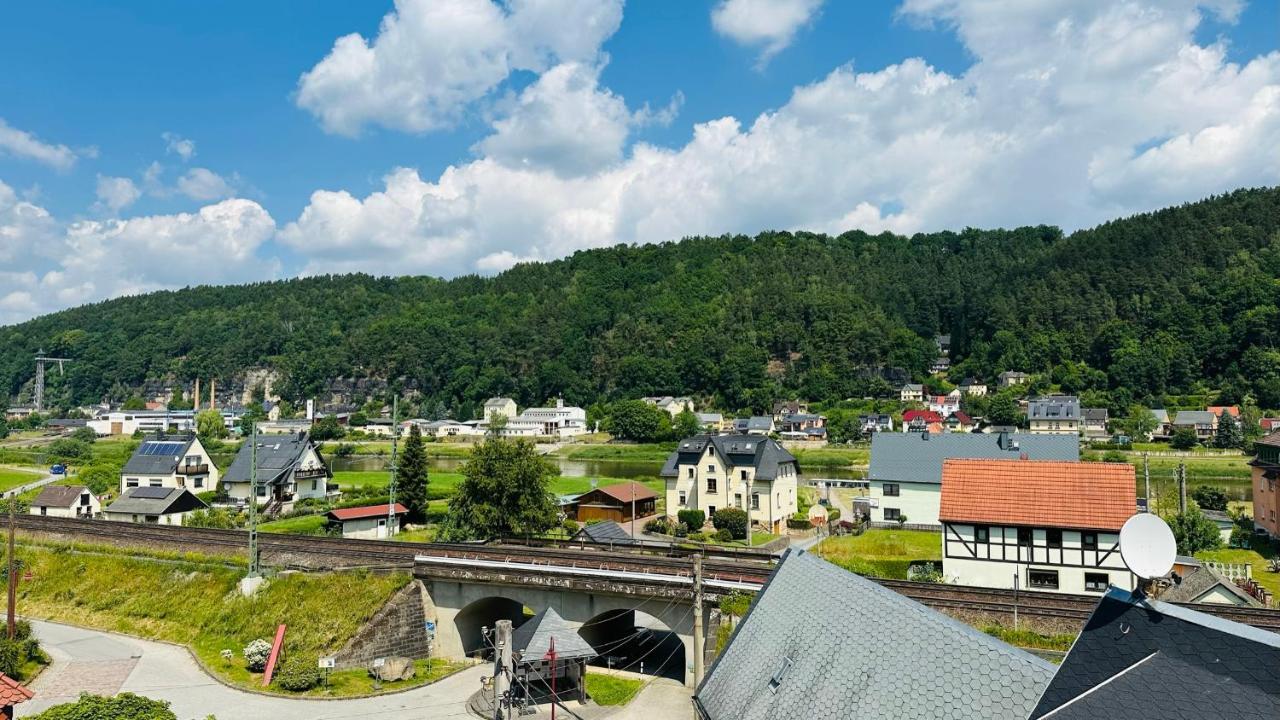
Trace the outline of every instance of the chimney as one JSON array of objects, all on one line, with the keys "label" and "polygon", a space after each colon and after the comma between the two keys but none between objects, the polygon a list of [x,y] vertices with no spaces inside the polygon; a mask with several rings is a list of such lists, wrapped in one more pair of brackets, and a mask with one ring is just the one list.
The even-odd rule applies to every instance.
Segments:
[{"label": "chimney", "polygon": [[564,402],[562,397],[557,397],[556,406],[557,409],[562,409],[564,406]]},{"label": "chimney", "polygon": [[922,440],[926,441],[930,440],[930,433],[928,429],[925,429],[921,434]]},{"label": "chimney", "polygon": [[216,409],[216,379],[211,379],[210,384],[210,398],[209,409]]},{"label": "chimney", "polygon": [[1029,458],[1028,454],[1025,452],[1021,452],[1019,458],[1021,460],[1028,460]]},{"label": "chimney", "polygon": [[193,395],[193,412],[199,412],[201,403],[200,390],[200,379],[196,377]]}]

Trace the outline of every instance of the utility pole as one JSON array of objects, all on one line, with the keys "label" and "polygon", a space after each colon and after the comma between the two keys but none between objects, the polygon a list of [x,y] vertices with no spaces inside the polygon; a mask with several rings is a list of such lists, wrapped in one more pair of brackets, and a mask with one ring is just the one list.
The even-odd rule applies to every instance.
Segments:
[{"label": "utility pole", "polygon": [[512,622],[508,620],[497,620],[494,633],[495,651],[495,666],[493,678],[494,696],[494,720],[503,720],[503,705],[506,704],[508,709],[506,716],[510,717],[510,699],[512,656],[511,640],[512,632]]},{"label": "utility pole", "polygon": [[390,470],[389,499],[386,539],[391,539],[394,533],[396,519],[395,506],[397,471],[397,443],[399,430],[398,421],[398,397],[393,397],[393,409],[392,444],[389,469]]},{"label": "utility pole", "polygon": [[702,563],[703,557],[701,553],[694,553],[693,558],[693,580],[694,602],[693,612],[694,618],[693,641],[694,685],[695,689],[700,685],[703,675],[704,639],[703,632],[703,590]]},{"label": "utility pole", "polygon": [[15,516],[16,496],[10,496],[9,502],[8,555],[7,620],[7,635],[9,640],[14,640],[16,635],[16,593],[17,581],[15,557]]},{"label": "utility pole", "polygon": [[748,548],[752,547],[752,536],[751,503],[750,494],[751,488],[751,481],[744,478],[743,483],[744,487],[743,498],[743,508],[746,515],[746,542]]},{"label": "utility pole", "polygon": [[251,461],[250,484],[249,513],[249,578],[258,578],[260,569],[258,547],[257,492],[258,487],[257,476],[256,451],[258,446],[257,425],[255,420],[251,426]]},{"label": "utility pole", "polygon": [[1151,485],[1149,467],[1149,452],[1143,452],[1143,470],[1145,485],[1145,492],[1147,500],[1147,509],[1149,513],[1155,513],[1154,502],[1151,492]]},{"label": "utility pole", "polygon": [[1185,513],[1187,509],[1186,478],[1186,463],[1180,463],[1178,468],[1177,475],[1179,498],[1179,513]]},{"label": "utility pole", "polygon": [[1018,596],[1020,575],[1015,564],[1015,571],[1013,577],[1014,602],[1013,605],[1013,619],[1015,632],[1018,629],[1019,624],[1018,613]]}]

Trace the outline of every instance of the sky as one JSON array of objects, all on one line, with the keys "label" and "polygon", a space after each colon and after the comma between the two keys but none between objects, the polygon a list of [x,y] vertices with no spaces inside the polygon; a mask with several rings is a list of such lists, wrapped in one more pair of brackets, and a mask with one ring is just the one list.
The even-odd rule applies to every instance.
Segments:
[{"label": "sky", "polygon": [[168,288],[345,272],[436,275],[493,274],[520,262],[560,258],[586,248],[768,230],[915,232],[1046,223],[1071,230],[1241,187],[1280,185],[1280,2],[1232,0],[863,0],[293,0],[216,2],[44,0],[0,8],[0,325],[102,299]]}]

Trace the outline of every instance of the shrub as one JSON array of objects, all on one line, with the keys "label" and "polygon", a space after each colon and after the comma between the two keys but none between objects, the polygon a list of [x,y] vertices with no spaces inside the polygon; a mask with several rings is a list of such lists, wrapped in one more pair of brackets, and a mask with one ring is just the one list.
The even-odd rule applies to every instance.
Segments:
[{"label": "shrub", "polygon": [[733,539],[732,533],[727,529],[718,529],[713,536],[717,542],[731,542]]},{"label": "shrub", "polygon": [[647,521],[644,526],[645,532],[659,534],[670,534],[671,530],[671,522],[669,518],[665,516],[659,516]]},{"label": "shrub", "polygon": [[1126,462],[1126,456],[1121,452],[1117,450],[1109,450],[1103,454],[1103,461],[1110,463],[1122,463]]},{"label": "shrub", "polygon": [[748,523],[747,512],[737,508],[725,508],[717,511],[712,519],[714,527],[718,530],[728,530],[734,539],[745,539],[747,535]]},{"label": "shrub", "polygon": [[32,716],[32,720],[176,720],[176,716],[170,709],[170,703],[125,692],[113,697],[105,697],[84,693],[74,702],[54,706],[37,715]]},{"label": "shrub", "polygon": [[685,525],[690,530],[694,530],[702,528],[706,522],[706,514],[701,510],[688,509],[678,511],[677,516],[679,521]]},{"label": "shrub", "polygon": [[562,524],[562,528],[567,536],[572,537],[579,531],[580,527],[576,521],[566,518]]},{"label": "shrub", "polygon": [[341,443],[336,446],[333,454],[339,458],[346,458],[352,456],[356,449],[354,445],[349,443]]},{"label": "shrub", "polygon": [[1171,438],[1170,444],[1172,448],[1182,450],[1188,450],[1194,448],[1199,442],[1198,438],[1194,429],[1185,426],[1175,429]]},{"label": "shrub", "polygon": [[694,532],[687,535],[687,539],[694,542],[705,542],[707,539],[707,534],[703,532]]},{"label": "shrub", "polygon": [[1206,510],[1227,511],[1229,500],[1225,489],[1220,487],[1210,486],[1198,486],[1192,492],[1192,498],[1202,510]]},{"label": "shrub", "polygon": [[683,522],[678,522],[672,529],[672,536],[679,538],[683,538],[689,536],[689,526]]},{"label": "shrub", "polygon": [[1178,552],[1185,555],[1192,555],[1203,550],[1218,549],[1221,545],[1221,536],[1217,524],[1203,515],[1199,509],[1192,507],[1186,511],[1168,518],[1168,523],[1176,539]]},{"label": "shrub", "polygon": [[272,648],[271,644],[265,640],[260,638],[253,641],[243,649],[243,653],[246,663],[247,668],[253,672],[260,672],[264,671],[268,659]]},{"label": "shrub", "polygon": [[23,643],[3,636],[0,640],[0,672],[10,677],[21,679],[21,667],[23,663]]},{"label": "shrub", "polygon": [[905,514],[900,514],[897,520],[900,527],[904,526],[908,520],[908,516]]},{"label": "shrub", "polygon": [[299,654],[289,656],[281,665],[274,677],[281,688],[293,692],[300,692],[311,689],[319,684],[322,678],[316,657]]}]

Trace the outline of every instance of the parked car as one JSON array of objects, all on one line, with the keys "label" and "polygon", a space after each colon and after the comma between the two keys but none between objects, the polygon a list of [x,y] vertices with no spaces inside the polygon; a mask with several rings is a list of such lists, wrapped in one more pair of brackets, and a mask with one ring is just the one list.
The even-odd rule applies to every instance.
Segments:
[{"label": "parked car", "polygon": [[62,464],[53,464],[50,469],[50,473],[54,475],[65,475],[67,471],[65,466]]}]

